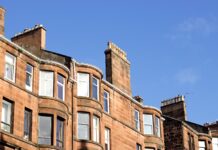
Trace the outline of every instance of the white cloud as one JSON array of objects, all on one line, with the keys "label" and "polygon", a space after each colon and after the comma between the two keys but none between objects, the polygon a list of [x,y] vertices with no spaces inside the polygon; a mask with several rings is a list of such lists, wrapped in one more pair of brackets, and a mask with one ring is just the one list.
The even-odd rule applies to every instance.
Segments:
[{"label": "white cloud", "polygon": [[176,79],[179,83],[184,84],[195,84],[198,80],[199,82],[200,77],[199,75],[194,69],[190,68],[185,68],[187,69],[180,70],[176,75]]},{"label": "white cloud", "polygon": [[182,22],[177,24],[173,32],[167,35],[166,37],[172,40],[181,39],[189,40],[193,38],[195,35],[198,36],[208,36],[214,33],[218,33],[218,19],[214,18],[207,18],[201,17],[198,17],[194,18],[189,18],[186,20],[182,21]]}]

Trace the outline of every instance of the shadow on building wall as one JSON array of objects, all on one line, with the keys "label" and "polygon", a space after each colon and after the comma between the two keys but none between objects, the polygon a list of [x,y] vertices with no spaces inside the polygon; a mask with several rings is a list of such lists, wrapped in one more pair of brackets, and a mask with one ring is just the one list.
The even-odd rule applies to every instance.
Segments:
[{"label": "shadow on building wall", "polygon": [[3,141],[2,135],[0,132],[0,150],[5,150],[3,143],[3,142],[2,139]]},{"label": "shadow on building wall", "polygon": [[84,140],[82,140],[81,143],[81,148],[78,150],[88,150],[86,143],[88,143]]}]

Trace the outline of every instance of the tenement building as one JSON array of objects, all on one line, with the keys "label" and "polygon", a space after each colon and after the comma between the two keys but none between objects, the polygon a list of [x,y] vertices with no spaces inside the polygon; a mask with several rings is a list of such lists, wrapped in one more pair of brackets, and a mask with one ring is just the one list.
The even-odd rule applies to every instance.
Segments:
[{"label": "tenement building", "polygon": [[207,127],[188,121],[187,120],[186,106],[184,98],[184,96],[177,96],[177,97],[163,101],[162,100],[161,106],[161,110],[165,119],[164,124],[165,147],[166,150],[212,150],[212,139],[210,131]]},{"label": "tenement building", "polygon": [[[132,96],[130,80],[130,63],[125,52],[110,41],[105,52],[106,68],[106,79],[103,79],[103,74],[101,70],[96,67],[89,64],[80,63],[68,56],[50,51],[46,49],[46,29],[41,25],[37,25],[30,29],[26,29],[9,40],[4,35],[4,17],[5,11],[1,6],[0,11],[0,113],[0,118],[1,122],[0,131],[0,149],[3,150],[54,150],[58,149],[69,150],[158,150],[164,150],[163,118],[160,110],[150,106],[144,106],[141,96]],[[199,136],[196,131],[190,129],[190,133],[194,136]],[[211,141],[207,137],[206,141]]]},{"label": "tenement building", "polygon": [[209,128],[211,132],[212,136],[212,142],[213,150],[218,150],[218,121],[211,123],[206,123],[205,126]]}]

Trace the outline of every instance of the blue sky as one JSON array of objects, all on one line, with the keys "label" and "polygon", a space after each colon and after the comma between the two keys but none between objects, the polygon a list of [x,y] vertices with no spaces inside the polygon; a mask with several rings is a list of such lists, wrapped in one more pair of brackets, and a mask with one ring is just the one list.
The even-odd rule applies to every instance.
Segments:
[{"label": "blue sky", "polygon": [[218,113],[217,109],[218,101],[218,58],[218,15],[218,0],[194,0],[190,1],[186,0],[181,1],[169,0],[162,1],[152,0],[128,0],[122,1],[112,0],[108,1],[100,0],[86,1],[82,0],[78,1],[67,0],[63,1],[51,1],[39,0],[35,1],[23,0],[15,1],[1,0],[0,4],[7,10],[6,15],[5,23],[6,37],[9,38],[26,28],[32,27],[36,24],[43,24],[47,30],[47,49],[73,57],[78,61],[93,64],[100,68],[105,72],[105,65],[104,52],[108,41],[112,41],[127,52],[128,58],[131,63],[131,82],[134,95],[141,95],[144,99],[144,104],[159,107],[161,101],[178,95],[185,95],[189,120],[198,123],[212,122],[218,119]]}]

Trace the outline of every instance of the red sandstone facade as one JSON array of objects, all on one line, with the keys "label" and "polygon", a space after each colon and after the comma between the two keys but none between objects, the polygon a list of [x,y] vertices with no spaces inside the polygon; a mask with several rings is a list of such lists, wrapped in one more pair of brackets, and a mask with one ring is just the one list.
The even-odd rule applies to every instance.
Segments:
[{"label": "red sandstone facade", "polygon": [[15,36],[10,40],[4,37],[4,9],[0,7],[0,102],[0,118],[1,122],[0,135],[0,149],[5,150],[19,149],[26,150],[46,150],[53,149],[75,150],[79,149],[100,150],[132,150],[137,149],[164,150],[163,118],[161,112],[156,108],[148,106],[144,106],[140,97],[132,97],[130,81],[130,64],[124,51],[111,42],[108,43],[108,47],[105,52],[106,60],[106,80],[103,79],[103,73],[97,68],[91,65],[77,62],[70,57],[59,54],[46,50],[46,31],[43,26],[38,25],[31,29],[27,29],[23,32]]}]

